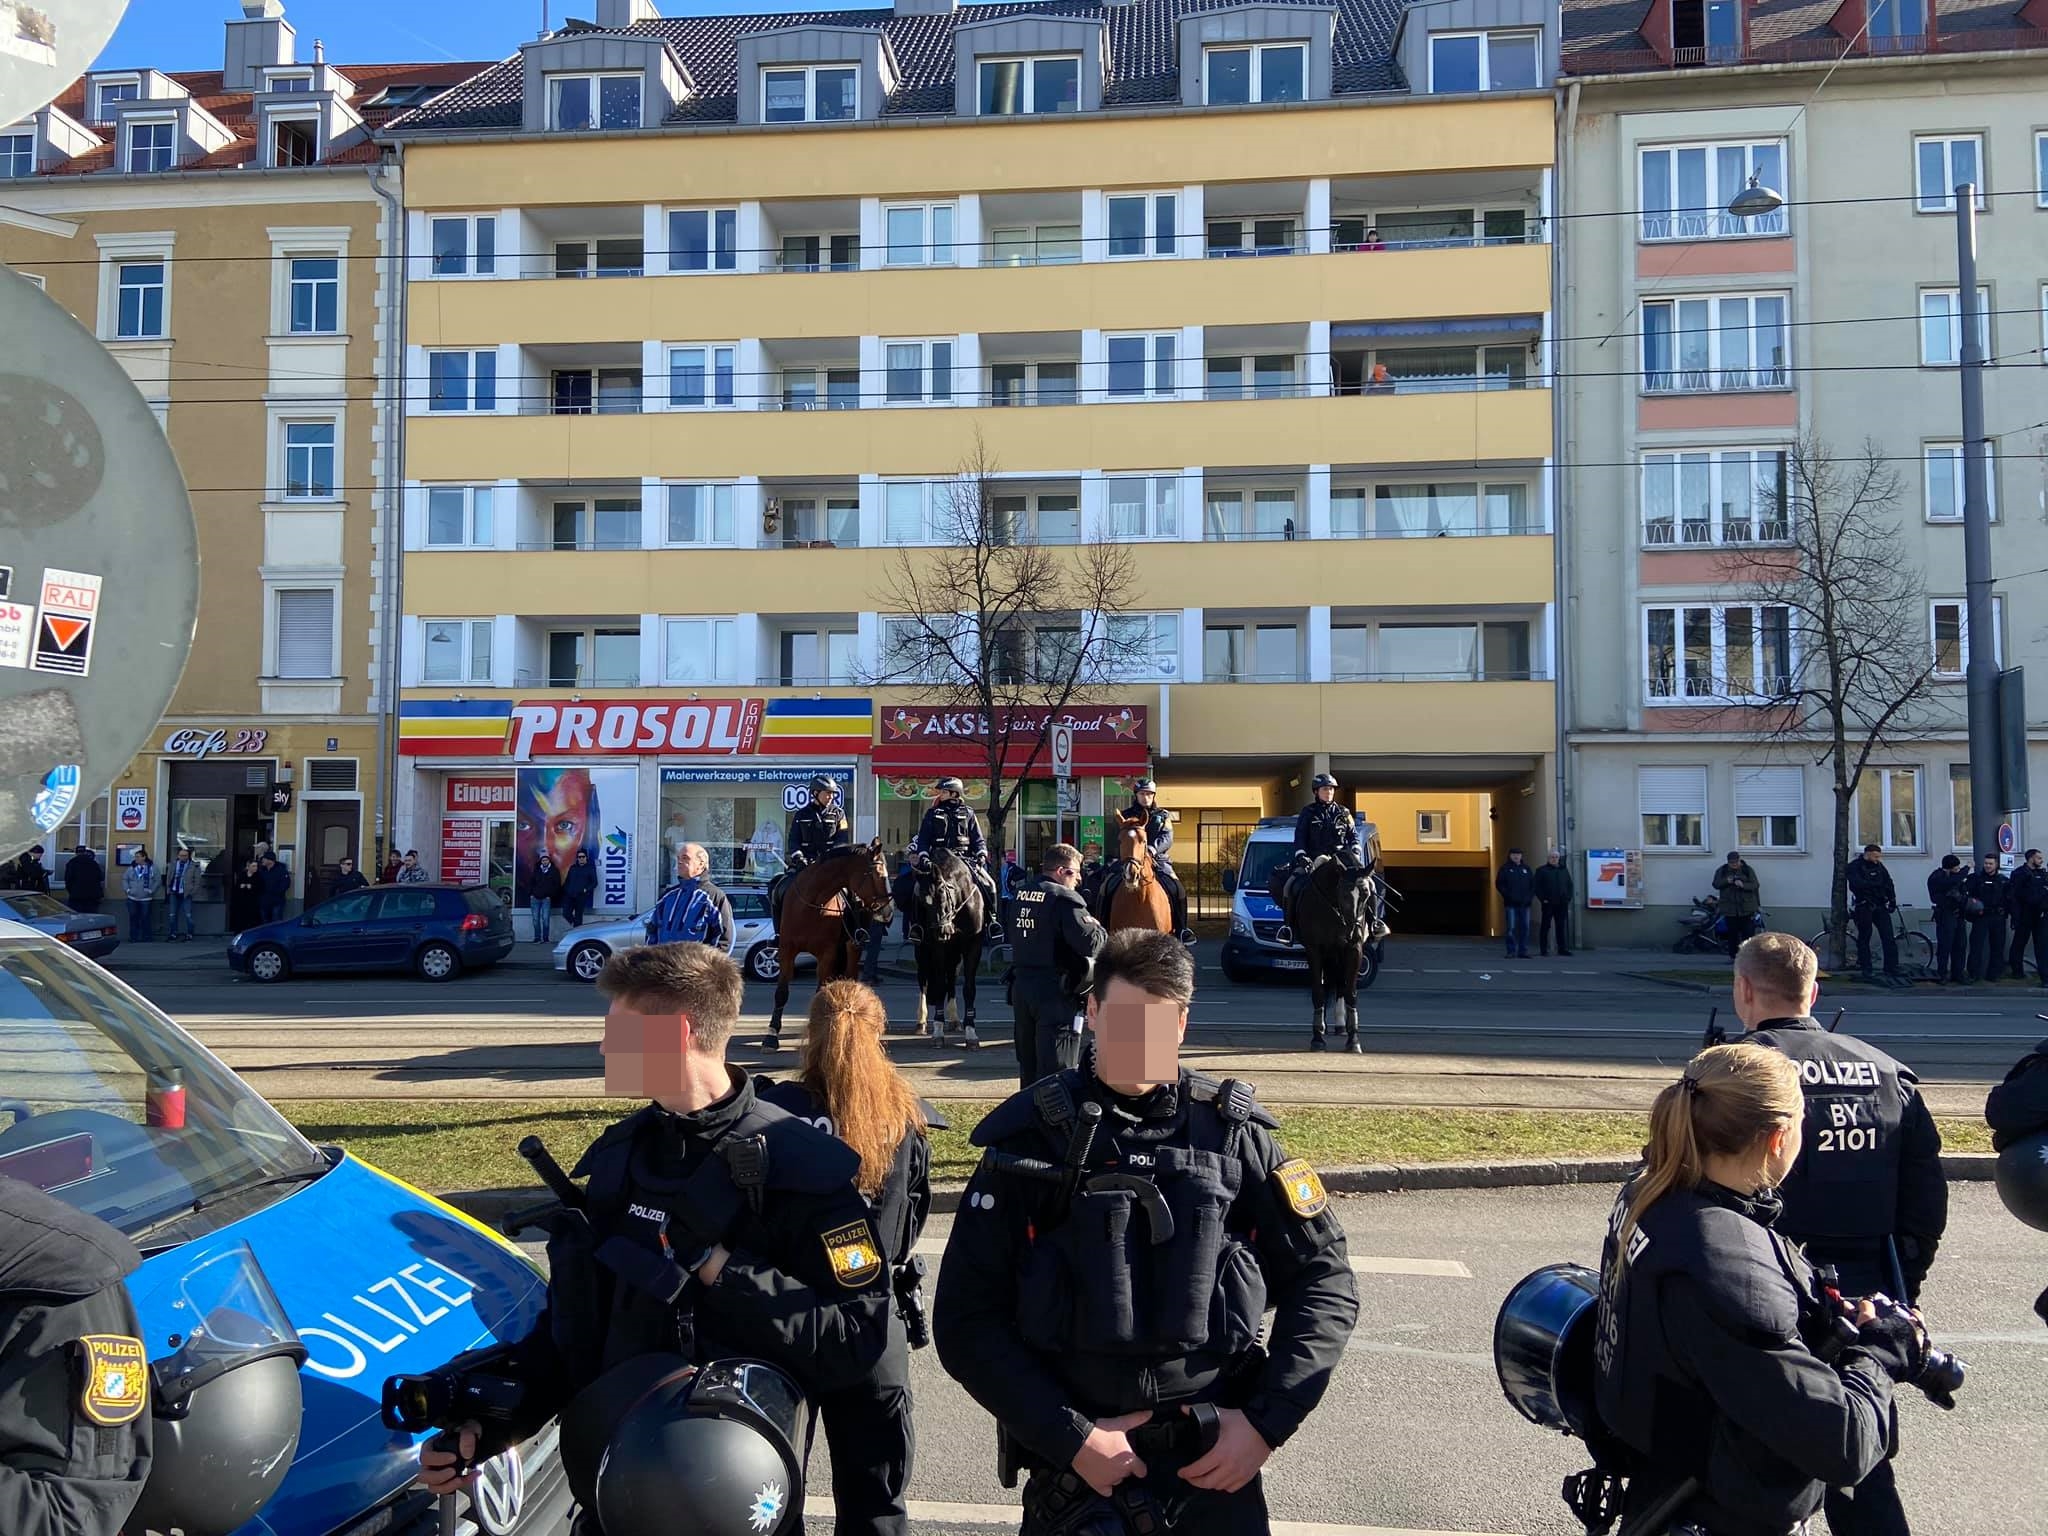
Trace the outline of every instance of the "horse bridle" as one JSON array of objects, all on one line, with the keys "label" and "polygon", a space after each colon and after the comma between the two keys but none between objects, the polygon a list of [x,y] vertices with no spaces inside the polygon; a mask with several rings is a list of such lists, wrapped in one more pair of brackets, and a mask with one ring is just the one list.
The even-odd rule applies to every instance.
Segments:
[{"label": "horse bridle", "polygon": [[835,898],[844,898],[848,915],[857,910],[871,923],[889,924],[894,918],[894,901],[884,876],[882,886],[882,894],[878,903],[872,904],[855,895],[849,882],[822,898],[805,902],[812,911],[827,915],[830,901]]},{"label": "horse bridle", "polygon": [[[1347,941],[1354,937],[1362,939],[1370,928],[1370,922],[1354,912],[1348,913],[1338,906],[1333,898],[1318,887],[1313,868],[1303,876],[1309,892],[1336,916],[1347,920],[1346,931]],[[1371,876],[1371,865],[1352,866],[1332,854],[1331,859],[1338,869],[1338,879],[1342,882],[1355,868],[1360,884]]]}]

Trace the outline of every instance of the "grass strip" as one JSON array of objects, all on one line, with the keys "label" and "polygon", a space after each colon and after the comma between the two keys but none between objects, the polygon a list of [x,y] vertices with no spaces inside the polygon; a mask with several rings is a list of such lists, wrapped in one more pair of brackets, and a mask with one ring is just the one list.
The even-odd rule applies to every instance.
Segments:
[{"label": "grass strip", "polygon": [[[514,1148],[523,1135],[539,1133],[566,1168],[606,1126],[638,1106],[632,1101],[592,1099],[414,1100],[377,1099],[354,1101],[289,1101],[279,1107],[315,1143],[336,1143],[404,1180],[433,1191],[534,1186],[538,1183]],[[1640,1113],[1394,1109],[1316,1106],[1277,1109],[1287,1150],[1322,1166],[1629,1155],[1641,1150],[1647,1118]],[[933,1135],[935,1181],[964,1181],[977,1157],[967,1137],[993,1101],[949,1101],[943,1106],[951,1128]],[[1945,1144],[1954,1151],[1989,1151],[1989,1135],[1981,1123],[1942,1121]]]}]

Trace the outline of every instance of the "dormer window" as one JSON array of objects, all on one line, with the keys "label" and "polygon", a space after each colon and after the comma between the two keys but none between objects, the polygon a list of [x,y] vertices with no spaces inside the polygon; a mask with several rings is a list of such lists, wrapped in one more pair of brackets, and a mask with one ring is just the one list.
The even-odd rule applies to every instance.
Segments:
[{"label": "dormer window", "polygon": [[177,124],[173,119],[147,121],[130,121],[126,126],[126,152],[122,166],[130,175],[168,171],[175,165]]},{"label": "dormer window", "polygon": [[313,72],[308,70],[290,72],[270,71],[265,75],[265,89],[274,92],[310,92],[313,87]]},{"label": "dormer window", "polygon": [[775,67],[762,70],[762,120],[767,123],[823,122],[850,121],[858,118],[858,69],[850,64],[797,67]]},{"label": "dormer window", "polygon": [[33,176],[36,168],[35,135],[33,131],[16,131],[0,135],[0,179],[23,179]]},{"label": "dormer window", "polygon": [[1671,17],[1673,64],[1688,65],[1737,62],[1741,52],[1741,36],[1738,0],[1672,0]]},{"label": "dormer window", "polygon": [[548,76],[548,124],[553,131],[567,132],[640,128],[643,76],[636,74],[558,75]]},{"label": "dormer window", "polygon": [[97,82],[94,88],[94,105],[93,120],[97,122],[109,121],[112,115],[110,109],[114,103],[141,99],[141,84],[138,76],[119,79],[108,79]]},{"label": "dormer window", "polygon": [[1211,47],[1204,52],[1204,101],[1211,106],[1300,101],[1305,97],[1307,47],[1298,42],[1276,44]]},{"label": "dormer window", "polygon": [[442,86],[415,84],[402,84],[390,86],[379,92],[365,104],[368,108],[390,110],[417,105],[446,88]]},{"label": "dormer window", "polygon": [[1434,33],[1430,39],[1430,90],[1432,94],[1456,94],[1537,88],[1540,74],[1541,33],[1533,31]]},{"label": "dormer window", "polygon": [[1077,55],[1050,57],[982,60],[979,64],[979,115],[1038,115],[1078,111],[1079,102],[1080,61]]},{"label": "dormer window", "polygon": [[1868,23],[1866,34],[1872,52],[1884,52],[1916,49],[1924,44],[1926,31],[1924,0],[1866,0]]},{"label": "dormer window", "polygon": [[275,167],[301,167],[315,165],[319,159],[319,121],[313,117],[285,117],[272,116],[269,121],[270,145],[270,164]]}]

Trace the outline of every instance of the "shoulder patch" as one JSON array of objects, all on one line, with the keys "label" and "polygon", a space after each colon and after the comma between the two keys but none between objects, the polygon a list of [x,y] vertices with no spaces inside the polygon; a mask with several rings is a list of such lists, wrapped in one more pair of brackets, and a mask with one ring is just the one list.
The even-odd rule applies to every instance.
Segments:
[{"label": "shoulder patch", "polygon": [[881,1251],[866,1220],[860,1220],[825,1233],[822,1240],[835,1278],[843,1288],[861,1289],[876,1277],[884,1266]]},{"label": "shoulder patch", "polygon": [[1287,1161],[1275,1169],[1271,1176],[1278,1186],[1284,1201],[1296,1216],[1306,1219],[1321,1215],[1328,1205],[1327,1192],[1318,1174],[1306,1160],[1297,1158]]},{"label": "shoulder patch", "polygon": [[125,1425],[139,1418],[147,1406],[148,1365],[141,1340],[128,1335],[100,1334],[80,1337],[83,1363],[80,1408],[93,1424],[109,1427]]}]

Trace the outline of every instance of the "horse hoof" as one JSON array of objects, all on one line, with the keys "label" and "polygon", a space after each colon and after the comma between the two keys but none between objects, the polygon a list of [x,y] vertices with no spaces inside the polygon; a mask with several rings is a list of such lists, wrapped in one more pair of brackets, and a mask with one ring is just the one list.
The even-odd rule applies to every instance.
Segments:
[{"label": "horse hoof", "polygon": [[1309,1048],[1312,1052],[1322,1052],[1327,1050],[1327,1042],[1325,1036],[1317,1034],[1311,1037]]},{"label": "horse hoof", "polygon": [[780,1040],[778,1034],[770,1033],[762,1037],[759,1042],[759,1049],[770,1051],[780,1050]]},{"label": "horse hoof", "polygon": [[1349,1054],[1362,1056],[1363,1052],[1361,1043],[1357,1034],[1353,1033],[1347,1036],[1346,1050]]},{"label": "horse hoof", "polygon": [[964,1028],[962,1042],[964,1048],[978,1051],[980,1044],[976,1030],[971,1025]]},{"label": "horse hoof", "polygon": [[1185,946],[1192,948],[1197,944],[1197,936],[1191,929],[1183,928],[1179,934],[1179,941]]}]

